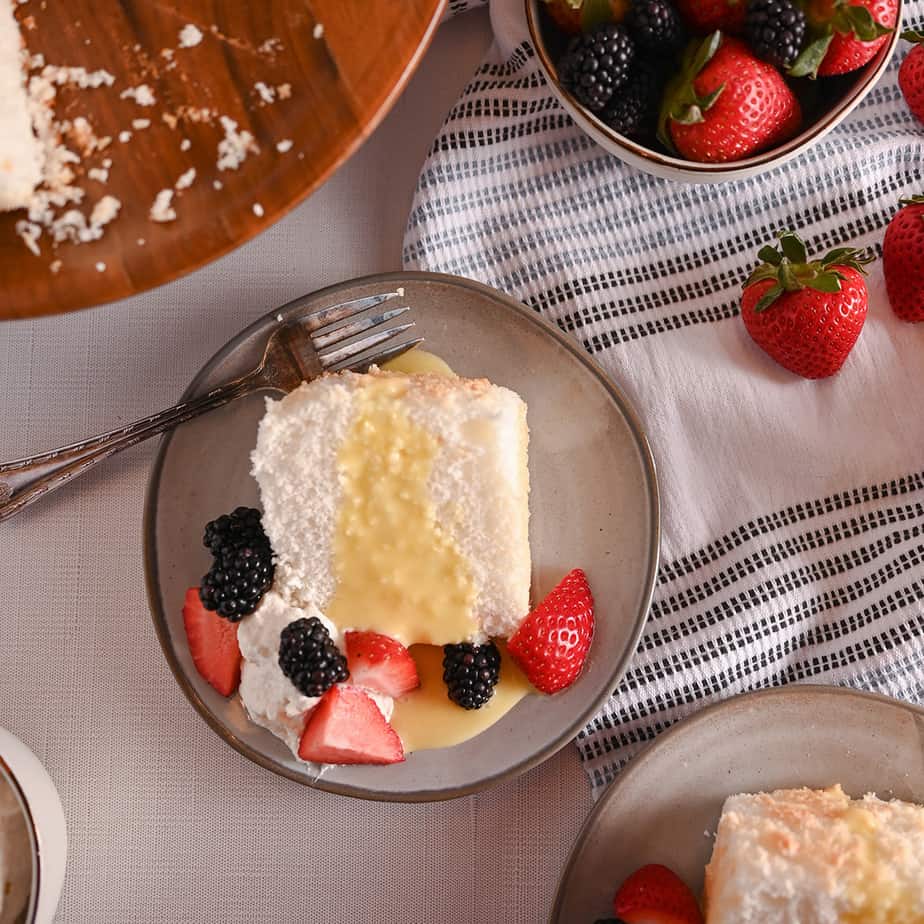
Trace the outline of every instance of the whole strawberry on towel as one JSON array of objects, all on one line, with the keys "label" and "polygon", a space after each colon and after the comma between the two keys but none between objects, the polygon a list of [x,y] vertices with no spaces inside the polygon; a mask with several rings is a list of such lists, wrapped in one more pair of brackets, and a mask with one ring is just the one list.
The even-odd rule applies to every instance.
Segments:
[{"label": "whole strawberry on towel", "polygon": [[909,30],[902,33],[902,38],[912,43],[913,47],[903,61],[899,70],[898,80],[900,88],[911,111],[919,121],[924,122],[924,32],[913,30]]},{"label": "whole strawberry on towel", "polygon": [[900,200],[902,207],[891,220],[886,231],[883,244],[883,266],[889,302],[896,315],[903,320],[911,322],[924,321],[924,196],[915,196]]},{"label": "whole strawberry on towel", "polygon": [[757,58],[742,41],[716,32],[701,41],[692,43],[685,52],[680,72],[669,83],[664,95],[658,133],[661,141],[688,159],[700,162],[726,162],[745,158],[789,139],[800,129],[802,116],[799,102],[777,69],[770,64]]},{"label": "whole strawberry on towel", "polygon": [[809,261],[805,245],[793,231],[779,234],[779,249],[769,245],[759,251],[760,263],[746,280],[741,303],[741,315],[747,331],[755,342],[778,363],[798,375],[811,379],[828,377],[839,370],[859,337],[867,314],[868,294],[865,279],[865,266],[875,258],[866,252],[847,247],[834,248],[819,259]]}]

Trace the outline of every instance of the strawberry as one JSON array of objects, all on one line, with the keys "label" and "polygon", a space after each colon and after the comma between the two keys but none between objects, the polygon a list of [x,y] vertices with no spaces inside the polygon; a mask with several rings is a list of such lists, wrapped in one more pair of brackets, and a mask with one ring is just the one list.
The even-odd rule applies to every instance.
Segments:
[{"label": "strawberry", "polygon": [[545,7],[551,18],[560,30],[569,34],[592,31],[598,25],[608,22],[621,22],[625,17],[630,6],[630,0],[545,0]]},{"label": "strawberry", "polygon": [[594,632],[593,598],[583,570],[573,569],[558,585],[526,618],[508,642],[508,651],[536,689],[549,694],[557,692],[571,685],[581,672]]},{"label": "strawberry", "polygon": [[367,631],[350,631],[345,634],[346,653],[350,679],[355,685],[368,688],[396,698],[418,687],[420,683],[415,662],[406,648],[394,639],[378,633]]},{"label": "strawberry", "polygon": [[829,76],[847,73],[861,67],[871,60],[887,40],[887,36],[893,31],[897,21],[899,0],[808,0],[807,13],[812,39],[805,47],[788,71],[791,76]]},{"label": "strawberry", "polygon": [[650,864],[640,868],[625,880],[614,897],[615,915],[627,924],[703,924],[703,918],[697,901],[693,893],[675,873],[663,865]]},{"label": "strawberry", "polygon": [[902,207],[891,220],[886,231],[883,244],[883,260],[885,281],[890,304],[896,315],[903,320],[914,322],[924,321],[924,196],[915,196],[901,200]]},{"label": "strawberry", "polygon": [[756,58],[742,41],[715,33],[698,43],[691,44],[685,53],[681,70],[667,87],[659,121],[659,137],[669,147],[691,160],[702,162],[725,162],[741,159],[789,139],[799,130],[802,112],[797,100],[775,67]]},{"label": "strawberry", "polygon": [[389,764],[404,761],[403,745],[398,735],[385,719],[375,702],[364,692],[356,687],[338,684],[330,688],[310,714],[300,740],[298,755],[302,760],[321,763],[340,764]]},{"label": "strawberry", "polygon": [[205,609],[199,595],[199,588],[193,587],[186,591],[183,609],[184,626],[191,655],[198,672],[222,696],[230,696],[239,685],[241,670],[241,654],[237,637],[237,624],[224,619],[215,612]]},{"label": "strawberry", "polygon": [[900,88],[911,111],[920,121],[924,122],[924,32],[908,30],[902,33],[902,38],[915,44],[902,63],[899,71],[898,80]]},{"label": "strawberry", "polygon": [[819,260],[808,261],[805,245],[794,232],[780,233],[780,251],[769,245],[759,251],[761,262],[745,282],[741,305],[742,319],[751,338],[778,363],[798,375],[811,379],[826,377],[838,372],[858,338],[867,314],[868,296],[864,279],[865,267],[874,257],[852,248],[835,248]]},{"label": "strawberry", "polygon": [[691,31],[706,34],[719,30],[727,32],[738,32],[743,31],[747,5],[746,0],[677,0],[676,5],[683,18]]}]

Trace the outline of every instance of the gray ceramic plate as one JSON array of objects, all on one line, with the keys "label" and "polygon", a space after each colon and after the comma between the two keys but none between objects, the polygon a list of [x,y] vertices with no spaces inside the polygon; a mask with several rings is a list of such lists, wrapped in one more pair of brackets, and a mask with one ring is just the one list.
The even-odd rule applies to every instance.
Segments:
[{"label": "gray ceramic plate", "polygon": [[[454,748],[414,752],[404,763],[387,767],[331,767],[318,779],[294,758],[282,742],[247,719],[237,697],[225,701],[198,677],[189,655],[180,614],[184,590],[197,584],[210,563],[200,539],[205,522],[240,504],[257,505],[257,487],[249,473],[249,458],[264,400],[256,395],[183,425],[163,442],[154,468],[146,505],[145,540],[148,593],[155,624],[168,663],[192,704],[227,742],[257,763],[295,780],[339,793],[384,800],[423,801],[461,796],[523,771],[545,759],[574,737],[614,688],[633,653],[647,613],[657,568],[659,516],[655,468],[640,422],[620,391],[576,344],[520,304],[477,283],[450,276],[404,273],[370,277],[328,288],[297,302],[300,309],[314,302],[318,307],[403,286],[426,345],[464,376],[483,376],[517,391],[527,401],[530,432],[532,597],[541,599],[572,566],[584,567],[597,601],[596,635],[582,676],[570,689],[554,697],[529,696],[488,731]],[[273,312],[240,334],[207,363],[183,397],[191,397],[254,367],[278,312]]]},{"label": "gray ceramic plate", "polygon": [[714,834],[725,798],[730,794],[805,786],[819,789],[839,782],[852,797],[875,791],[880,797],[924,803],[924,709],[881,696],[838,687],[795,685],[732,698],[679,723],[636,758],[602,797],[582,829],[561,878],[550,922],[554,924],[588,924],[612,914],[612,897],[619,884],[638,867],[647,863],[663,863],[678,873],[697,894],[701,894],[704,868],[710,857]]}]

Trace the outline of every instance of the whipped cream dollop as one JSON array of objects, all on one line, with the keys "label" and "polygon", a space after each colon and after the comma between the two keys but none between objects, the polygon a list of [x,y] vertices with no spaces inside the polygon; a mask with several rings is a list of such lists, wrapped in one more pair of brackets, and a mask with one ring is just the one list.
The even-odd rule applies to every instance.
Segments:
[{"label": "whipped cream dollop", "polygon": [[6,779],[0,776],[0,924],[11,924],[20,919],[28,904],[31,887],[31,855],[25,815],[17,798]]},{"label": "whipped cream dollop", "polygon": [[[238,641],[243,660],[239,694],[250,719],[283,740],[296,756],[307,716],[321,699],[303,695],[282,671],[278,663],[280,636],[283,629],[290,623],[301,618],[317,617],[327,629],[334,643],[343,650],[342,636],[335,626],[312,603],[295,605],[286,601],[277,590],[273,589],[266,593],[256,610],[240,621],[238,628]],[[387,720],[391,717],[394,702],[389,696],[366,690]]]}]

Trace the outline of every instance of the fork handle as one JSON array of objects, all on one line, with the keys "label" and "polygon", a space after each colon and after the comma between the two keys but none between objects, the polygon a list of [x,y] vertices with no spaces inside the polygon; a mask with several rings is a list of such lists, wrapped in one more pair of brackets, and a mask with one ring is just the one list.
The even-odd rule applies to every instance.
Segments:
[{"label": "fork handle", "polygon": [[109,457],[140,442],[202,414],[265,387],[259,373],[254,373],[219,387],[197,398],[176,405],[126,426],[77,443],[27,458],[0,464],[0,522],[13,516],[30,504],[67,483]]}]

